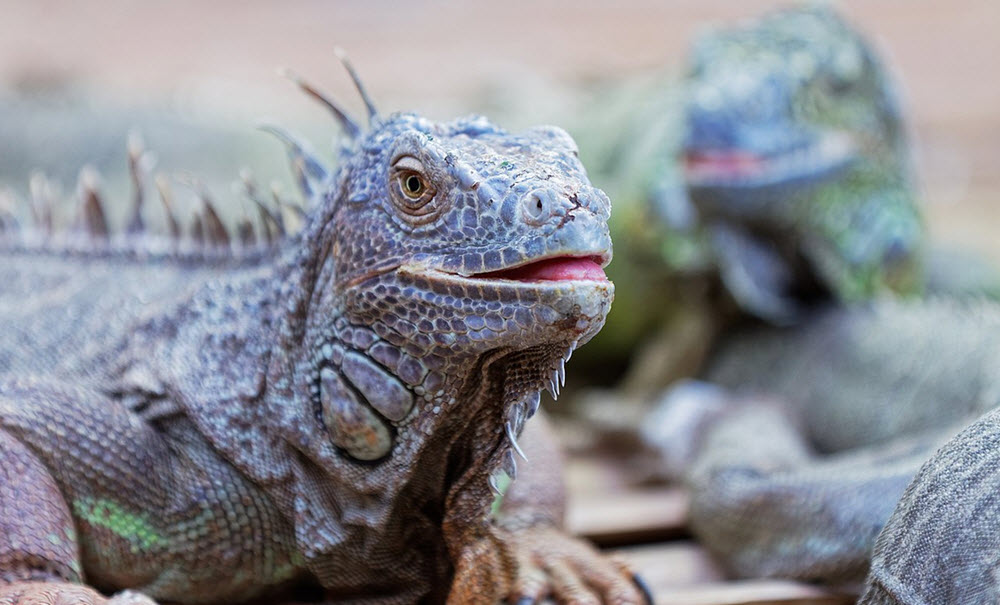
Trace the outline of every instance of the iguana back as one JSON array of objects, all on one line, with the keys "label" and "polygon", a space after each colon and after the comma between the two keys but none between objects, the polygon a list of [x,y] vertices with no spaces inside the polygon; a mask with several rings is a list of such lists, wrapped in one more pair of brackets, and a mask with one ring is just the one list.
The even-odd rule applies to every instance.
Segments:
[{"label": "iguana back", "polygon": [[56,373],[66,376],[93,373],[101,355],[129,336],[128,330],[145,317],[154,317],[184,300],[210,280],[231,279],[238,273],[253,270],[239,267],[237,263],[207,263],[203,266],[167,258],[152,263],[124,255],[83,254],[79,255],[26,251],[3,253],[4,260],[0,269],[0,323],[5,327],[0,333],[0,367],[13,374]]}]

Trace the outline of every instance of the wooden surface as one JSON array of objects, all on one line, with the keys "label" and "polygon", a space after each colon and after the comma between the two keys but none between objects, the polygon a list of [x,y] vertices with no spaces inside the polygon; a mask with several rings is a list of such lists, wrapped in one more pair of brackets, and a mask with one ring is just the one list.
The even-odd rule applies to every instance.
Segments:
[{"label": "wooden surface", "polygon": [[672,487],[630,487],[622,483],[622,477],[628,475],[628,468],[616,468],[614,461],[589,458],[571,458],[568,467],[570,503],[566,521],[571,531],[588,538],[607,550],[625,557],[650,587],[658,604],[674,605],[847,605],[854,602],[855,596],[837,593],[806,584],[780,580],[732,580],[706,551],[689,537],[686,527],[688,497],[683,489]]},{"label": "wooden surface", "polygon": [[636,490],[602,494],[589,494],[576,499],[568,512],[567,523],[572,532],[586,536],[601,546],[618,546],[672,540],[686,536],[687,532],[684,526],[688,503],[687,495],[681,490],[673,488],[655,488],[640,491]]}]

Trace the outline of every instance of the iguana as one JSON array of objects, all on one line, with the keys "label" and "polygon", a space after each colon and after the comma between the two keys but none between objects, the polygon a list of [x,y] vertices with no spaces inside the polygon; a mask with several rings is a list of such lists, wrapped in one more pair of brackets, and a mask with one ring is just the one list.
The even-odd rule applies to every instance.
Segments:
[{"label": "iguana", "polygon": [[[667,208],[661,211],[670,218],[693,214],[694,225],[703,230],[724,284],[743,310],[772,322],[789,322],[810,299],[817,296],[853,303],[890,290],[902,294],[919,292],[923,284],[921,261],[925,237],[910,169],[904,126],[892,81],[864,38],[827,6],[803,6],[770,13],[750,23],[701,37],[692,50],[685,94],[685,133],[679,160],[691,209]],[[685,196],[659,196],[665,205],[684,203]]]},{"label": "iguana", "polygon": [[[668,391],[644,426],[646,441],[659,449],[671,475],[683,477],[693,491],[691,522],[694,533],[735,575],[794,577],[858,589],[865,577],[876,539],[914,475],[927,463],[881,538],[864,603],[995,602],[999,527],[974,512],[998,509],[992,495],[998,463],[990,454],[967,472],[949,468],[947,461],[981,454],[996,421],[986,417],[935,458],[933,453],[968,423],[997,406],[996,356],[990,334],[1000,315],[996,304],[940,298],[860,302],[867,297],[918,291],[926,278],[920,267],[924,239],[907,176],[899,117],[880,67],[862,39],[827,8],[808,8],[775,12],[748,26],[712,34],[697,47],[688,111],[685,173],[699,228],[706,229],[727,288],[746,309],[783,326],[746,325],[716,341],[701,382],[685,382]],[[956,538],[955,545],[934,544],[935,519]],[[956,493],[953,510],[940,502]],[[805,149],[787,159],[787,149]],[[962,525],[976,537],[961,537]]]},{"label": "iguana", "polygon": [[[302,585],[319,587],[321,600],[358,603],[529,603],[550,596],[565,602],[640,603],[645,596],[624,566],[560,531],[563,501],[558,454],[535,415],[543,388],[558,393],[569,356],[601,328],[615,291],[602,270],[611,261],[610,199],[589,183],[572,138],[554,126],[512,134],[478,116],[438,124],[410,112],[381,116],[345,59],[370,115],[367,132],[326,95],[300,80],[301,87],[332,110],[346,135],[335,171],[329,171],[305,143],[282,131],[298,182],[312,204],[298,235],[282,235],[280,217],[261,203],[262,224],[230,234],[207,198],[188,230],[164,196],[168,233],[159,239],[144,230],[143,151],[135,144],[129,155],[136,184],[131,215],[123,231],[111,226],[93,179],[82,179],[80,214],[71,230],[52,226],[42,185],[34,202],[35,227],[13,213],[4,216],[0,255],[0,470],[0,603],[230,603],[285,596]],[[501,481],[519,474],[491,519],[490,510]],[[107,601],[90,587],[109,593],[130,588]],[[514,454],[528,454],[532,462],[518,465]]]},{"label": "iguana", "polygon": [[[909,296],[924,292],[926,239],[902,112],[893,80],[868,42],[830,7],[811,4],[779,10],[734,27],[710,29],[694,42],[681,81],[658,77],[627,93],[640,127],[628,127],[629,115],[616,118],[616,132],[579,130],[592,154],[587,159],[593,179],[612,193],[617,203],[612,228],[621,261],[610,271],[622,294],[608,321],[615,334],[601,333],[595,348],[626,333],[646,340],[649,353],[636,355],[624,387],[635,396],[654,392],[669,380],[695,372],[712,339],[723,338],[726,326],[751,316],[782,325],[798,321],[816,302],[850,303],[888,292]],[[598,146],[600,137],[623,143]],[[664,305],[644,304],[657,296]]]}]

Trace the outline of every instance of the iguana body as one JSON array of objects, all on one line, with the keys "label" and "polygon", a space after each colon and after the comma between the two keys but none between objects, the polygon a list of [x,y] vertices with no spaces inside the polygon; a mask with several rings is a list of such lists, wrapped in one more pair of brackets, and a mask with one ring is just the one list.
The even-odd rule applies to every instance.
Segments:
[{"label": "iguana body", "polygon": [[[687,383],[672,390],[649,423],[648,440],[661,445],[670,464],[684,474],[693,491],[691,524],[695,534],[739,577],[790,577],[855,588],[866,576],[874,543],[916,474],[959,430],[1000,405],[1000,353],[992,336],[1000,326],[1000,306],[935,298],[928,301],[890,302],[821,311],[808,323],[794,328],[757,328],[733,337],[718,350],[704,378],[712,384]],[[960,577],[988,573],[1000,545],[1000,527],[976,513],[997,509],[994,482],[1000,467],[994,455],[981,448],[967,451],[968,462],[931,462],[923,473],[924,501],[895,513],[899,518],[880,539],[898,547],[884,548],[882,559],[903,586],[921,582],[924,596]],[[922,554],[909,549],[921,541],[935,543],[934,532],[953,524],[952,516],[976,519],[975,539],[926,545]],[[951,569],[944,563],[928,578],[907,571],[911,564],[930,570],[935,564],[919,557],[942,561],[961,554]],[[898,594],[894,603],[981,602],[974,600],[921,600]],[[996,582],[977,585],[983,599],[998,597]],[[948,492],[965,492],[945,505]],[[875,578],[886,570],[876,558]],[[981,427],[978,439],[993,438]],[[966,475],[954,483],[948,474]]]},{"label": "iguana body", "polygon": [[303,583],[318,585],[326,597],[341,602],[409,602],[493,603],[500,599],[597,598],[612,602],[640,602],[641,596],[624,570],[558,532],[563,497],[554,448],[543,441],[525,447],[537,457],[508,492],[496,521],[488,517],[497,473],[516,474],[514,439],[537,409],[541,388],[557,391],[566,357],[600,329],[614,293],[601,268],[610,260],[609,200],[588,182],[570,137],[553,127],[511,135],[479,117],[438,124],[408,113],[381,118],[367,99],[373,128],[365,133],[332,102],[304,84],[335,111],[348,134],[337,171],[329,174],[302,145],[286,135],[298,180],[313,202],[302,231],[271,246],[229,237],[207,203],[187,239],[152,242],[135,219],[126,233],[111,236],[95,190],[86,186],[78,230],[49,236],[24,228],[5,231],[0,293],[0,355],[7,369],[0,377],[0,468],[0,569],[8,601],[28,603],[31,595],[83,591],[61,582],[85,582],[108,592],[130,588],[164,601],[191,603],[241,602]]}]

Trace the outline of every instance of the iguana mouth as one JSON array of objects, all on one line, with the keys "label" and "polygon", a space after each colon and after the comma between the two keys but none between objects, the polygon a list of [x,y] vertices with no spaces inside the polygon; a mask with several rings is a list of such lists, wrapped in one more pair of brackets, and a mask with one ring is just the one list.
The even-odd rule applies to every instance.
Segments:
[{"label": "iguana mouth", "polygon": [[481,273],[468,276],[474,279],[513,281],[522,282],[575,281],[586,281],[607,282],[608,280],[603,268],[608,262],[604,256],[594,255],[581,257],[567,256],[553,257],[536,260],[500,270]]},{"label": "iguana mouth", "polygon": [[603,270],[611,261],[611,252],[601,252],[587,254],[556,254],[526,259],[512,263],[505,267],[488,271],[466,273],[461,271],[451,270],[439,266],[420,264],[409,265],[405,264],[396,269],[403,274],[422,275],[439,282],[448,283],[484,284],[489,283],[511,287],[531,287],[536,288],[568,283],[602,285],[612,284]]},{"label": "iguana mouth", "polygon": [[848,164],[856,155],[856,147],[849,134],[837,131],[829,131],[816,136],[809,144],[796,146],[780,152],[762,153],[740,148],[690,149],[684,153],[683,160],[684,177],[689,186],[709,188],[718,187],[749,188],[787,183],[795,181],[817,179],[837,172]]}]

